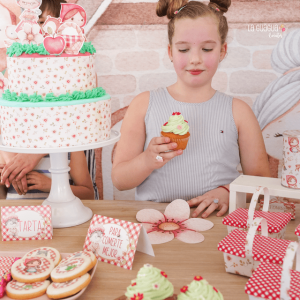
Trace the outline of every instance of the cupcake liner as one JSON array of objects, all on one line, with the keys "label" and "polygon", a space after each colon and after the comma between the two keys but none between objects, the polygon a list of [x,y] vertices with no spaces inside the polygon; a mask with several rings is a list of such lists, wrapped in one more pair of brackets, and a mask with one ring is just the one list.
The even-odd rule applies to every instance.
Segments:
[{"label": "cupcake liner", "polygon": [[188,141],[190,136],[190,134],[188,133],[182,136],[172,133],[161,132],[161,136],[165,137],[169,137],[171,141],[177,143],[177,147],[174,150],[174,151],[179,150],[185,150],[187,146]]}]

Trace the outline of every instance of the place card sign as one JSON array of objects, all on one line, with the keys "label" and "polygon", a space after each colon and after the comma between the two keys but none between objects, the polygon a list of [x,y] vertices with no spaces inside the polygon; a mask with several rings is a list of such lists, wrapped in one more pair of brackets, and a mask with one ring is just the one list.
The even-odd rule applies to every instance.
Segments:
[{"label": "place card sign", "polygon": [[31,240],[35,240],[52,239],[53,231],[52,223],[51,218],[51,206],[19,206],[1,207],[1,217],[2,237],[2,241],[10,241]]},{"label": "place card sign", "polygon": [[89,228],[84,245],[84,248],[94,253],[98,260],[121,267],[126,269],[131,270],[136,250],[145,253],[154,257],[154,252],[145,230],[142,224],[137,224],[122,220],[107,217],[99,215],[94,215]]}]

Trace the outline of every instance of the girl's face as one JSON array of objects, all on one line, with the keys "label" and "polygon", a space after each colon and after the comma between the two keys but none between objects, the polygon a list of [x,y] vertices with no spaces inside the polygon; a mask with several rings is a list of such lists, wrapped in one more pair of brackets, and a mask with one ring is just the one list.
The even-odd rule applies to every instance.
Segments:
[{"label": "girl's face", "polygon": [[18,5],[25,9],[34,9],[40,6],[41,4],[41,3],[35,0],[19,0],[18,3]]},{"label": "girl's face", "polygon": [[179,80],[191,87],[199,87],[211,84],[212,78],[216,71],[219,63],[224,58],[227,48],[226,42],[222,47],[216,21],[211,17],[200,17],[196,19],[180,19],[175,22],[175,31],[172,41],[172,45],[168,47],[168,51],[170,59],[173,60],[173,64]]},{"label": "girl's face", "polygon": [[298,144],[298,140],[296,139],[291,139],[290,141],[290,145],[293,146],[297,146]]},{"label": "girl's face", "polygon": [[77,13],[72,17],[69,19],[70,21],[75,23],[80,27],[84,25],[85,21],[84,19],[79,12]]},{"label": "girl's face", "polygon": [[29,267],[34,267],[39,265],[39,263],[36,259],[35,261],[28,262],[27,265]]}]

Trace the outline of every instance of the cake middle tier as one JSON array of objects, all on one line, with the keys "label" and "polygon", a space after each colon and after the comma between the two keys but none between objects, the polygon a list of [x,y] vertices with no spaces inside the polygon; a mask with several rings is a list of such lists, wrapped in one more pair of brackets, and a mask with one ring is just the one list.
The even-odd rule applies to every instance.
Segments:
[{"label": "cake middle tier", "polygon": [[10,92],[14,92],[19,96],[22,92],[30,95],[34,93],[43,97],[44,98],[47,94],[52,93],[56,96],[76,91],[80,91],[84,92],[96,88],[95,58],[94,54],[87,53],[83,54],[78,54],[77,56],[64,54],[57,56],[48,56],[36,54],[23,54],[17,57],[15,56],[7,58],[7,65],[9,86]]}]

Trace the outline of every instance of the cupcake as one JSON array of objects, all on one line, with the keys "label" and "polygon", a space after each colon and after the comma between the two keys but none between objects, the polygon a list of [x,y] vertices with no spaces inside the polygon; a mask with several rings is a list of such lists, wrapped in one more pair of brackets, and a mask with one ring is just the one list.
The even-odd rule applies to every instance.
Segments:
[{"label": "cupcake", "polygon": [[178,300],[223,300],[223,296],[222,295],[216,288],[212,286],[205,280],[200,276],[195,276],[193,281],[187,286],[182,287],[180,291],[182,292],[178,295]]},{"label": "cupcake", "polygon": [[190,136],[188,123],[181,114],[180,112],[174,112],[167,122],[161,127],[161,135],[165,137],[169,137],[171,141],[177,143],[177,147],[173,150],[177,150],[181,149],[184,150],[186,147]]},{"label": "cupcake", "polygon": [[160,270],[152,266],[153,265],[145,264],[139,271],[136,279],[132,280],[131,285],[127,289],[124,298],[120,298],[118,299],[135,300],[176,300],[176,295],[173,294],[174,290],[173,285],[169,281],[166,274]]}]

